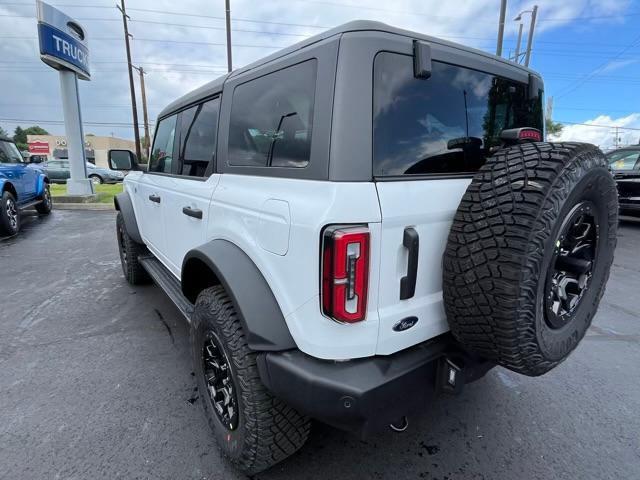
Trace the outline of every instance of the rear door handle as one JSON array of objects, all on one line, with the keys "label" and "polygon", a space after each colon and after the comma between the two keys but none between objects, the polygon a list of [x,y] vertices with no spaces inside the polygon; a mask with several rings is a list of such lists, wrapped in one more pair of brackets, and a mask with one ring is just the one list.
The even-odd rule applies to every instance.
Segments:
[{"label": "rear door handle", "polygon": [[157,195],[153,194],[148,196],[149,200],[155,203],[160,203],[161,201],[161,197]]},{"label": "rear door handle", "polygon": [[193,209],[189,207],[183,207],[182,211],[185,215],[198,219],[202,219],[203,215],[203,214],[202,210],[198,209]]},{"label": "rear door handle", "polygon": [[410,226],[404,229],[403,241],[403,245],[408,251],[408,260],[407,275],[401,279],[400,290],[400,300],[408,299],[413,297],[415,293],[419,255],[419,236],[416,230]]}]

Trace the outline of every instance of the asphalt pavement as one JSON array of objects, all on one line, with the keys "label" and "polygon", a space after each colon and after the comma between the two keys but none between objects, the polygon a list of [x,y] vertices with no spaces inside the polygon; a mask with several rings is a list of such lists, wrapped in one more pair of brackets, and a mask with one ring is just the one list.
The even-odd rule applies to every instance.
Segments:
[{"label": "asphalt pavement", "polygon": [[[114,231],[115,212],[55,211],[50,217],[27,216],[19,236],[0,240],[0,479],[95,479],[99,478],[206,479],[246,479],[220,457],[205,421],[190,362],[187,324],[168,298],[155,286],[131,287],[123,279]],[[307,445],[294,456],[254,479],[523,479],[640,479],[640,222],[623,222],[620,228],[615,263],[602,305],[585,340],[565,363],[541,378],[527,378],[501,368],[493,369],[483,380],[467,386],[460,397],[442,397],[426,408],[423,416],[410,419],[409,430],[400,434],[389,431],[364,441],[316,422]]]}]

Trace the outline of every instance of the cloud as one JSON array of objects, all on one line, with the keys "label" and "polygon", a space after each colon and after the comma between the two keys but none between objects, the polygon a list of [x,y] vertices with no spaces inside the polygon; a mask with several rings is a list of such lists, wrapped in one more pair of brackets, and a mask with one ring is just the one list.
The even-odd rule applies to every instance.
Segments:
[{"label": "cloud", "polygon": [[[242,66],[330,27],[356,19],[378,20],[399,27],[438,36],[488,51],[494,51],[499,2],[495,0],[462,0],[455,2],[436,0],[400,0],[385,3],[374,0],[318,0],[276,0],[265,2],[234,0],[231,5],[234,67]],[[127,5],[131,23],[133,64],[144,66],[150,119],[154,119],[162,108],[176,98],[224,73],[226,69],[224,3],[207,0],[134,0]],[[3,36],[34,38],[3,38],[0,44],[0,80],[3,95],[0,99],[0,125],[11,132],[19,122],[1,120],[5,118],[63,121],[57,73],[40,62],[37,49],[35,10],[32,2],[25,0],[24,6],[0,5],[0,30]],[[60,7],[68,14],[80,20],[89,32],[93,81],[80,83],[82,113],[86,132],[132,137],[132,127],[112,125],[92,125],[88,122],[132,123],[121,18],[110,0],[95,0],[91,3],[105,8],[75,7]],[[624,14],[629,0],[574,0],[567,2],[552,0],[530,0],[511,7],[507,14],[507,35],[515,36],[517,25],[511,19],[521,10],[530,9],[536,2],[540,8],[538,32],[562,28],[577,16]],[[42,124],[54,133],[63,133],[62,124]],[[32,16],[28,18],[7,17],[3,15]],[[156,11],[176,12],[172,14],[163,14]],[[139,108],[141,94],[137,91]],[[165,43],[151,40],[170,40]]]},{"label": "cloud", "polygon": [[615,140],[616,132],[615,128],[609,127],[602,127],[602,125],[610,125],[614,127],[624,127],[637,130],[626,130],[623,128],[618,128],[618,142],[619,146],[640,143],[640,113],[634,113],[628,116],[617,118],[613,118],[607,115],[601,115],[591,120],[584,121],[584,125],[565,125],[560,135],[554,136],[548,136],[551,141],[577,141],[591,143],[597,145],[604,150],[610,149],[615,147]]},{"label": "cloud", "polygon": [[599,70],[598,73],[599,74],[607,73],[622,69],[622,68],[638,63],[638,59],[627,59],[625,60],[614,60],[608,63]]}]

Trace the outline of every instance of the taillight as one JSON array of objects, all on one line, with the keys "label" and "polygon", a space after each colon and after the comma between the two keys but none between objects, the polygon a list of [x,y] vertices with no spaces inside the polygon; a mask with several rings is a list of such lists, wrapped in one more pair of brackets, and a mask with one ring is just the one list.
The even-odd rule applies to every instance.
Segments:
[{"label": "taillight", "polygon": [[368,228],[364,226],[357,226],[351,227],[340,226],[329,227],[323,232],[322,255],[322,308],[325,315],[339,322],[352,323],[364,320],[366,315],[369,268],[369,256],[370,236]]}]

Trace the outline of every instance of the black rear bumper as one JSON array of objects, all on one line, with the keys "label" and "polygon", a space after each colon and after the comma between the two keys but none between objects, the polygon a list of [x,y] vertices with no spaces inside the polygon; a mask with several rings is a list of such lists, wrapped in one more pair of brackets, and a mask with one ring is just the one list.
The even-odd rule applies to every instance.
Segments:
[{"label": "black rear bumper", "polygon": [[[424,409],[429,399],[444,388],[459,391],[462,385],[481,378],[494,364],[465,352],[456,344],[449,333],[389,356],[380,356],[344,361],[326,361],[311,357],[298,350],[261,353],[257,359],[262,381],[272,393],[303,413],[343,430],[350,431],[364,436],[386,427],[403,416]],[[450,364],[460,367],[454,389],[447,383]]]}]

